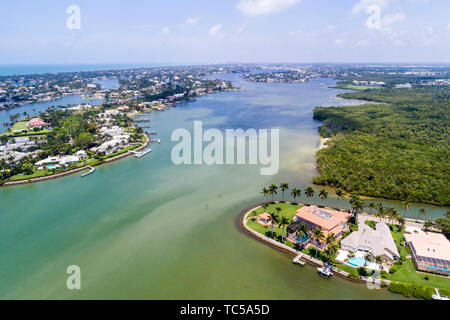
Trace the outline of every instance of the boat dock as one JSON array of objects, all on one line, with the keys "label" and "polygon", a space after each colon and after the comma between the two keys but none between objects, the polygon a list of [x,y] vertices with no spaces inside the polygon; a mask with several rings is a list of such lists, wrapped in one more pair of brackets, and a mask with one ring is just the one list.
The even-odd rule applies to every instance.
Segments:
[{"label": "boat dock", "polygon": [[88,166],[86,167],[90,169],[87,173],[82,174],[81,177],[84,177],[92,173],[96,170],[94,167]]},{"label": "boat dock", "polygon": [[147,134],[152,135],[157,135],[157,132],[150,132]]},{"label": "boat dock", "polygon": [[301,260],[301,258],[303,255],[303,253],[301,253],[297,255],[292,261],[294,264],[298,264],[302,266],[306,265],[305,264],[305,262]]},{"label": "boat dock", "polygon": [[140,152],[136,151],[131,151],[131,153],[133,153],[137,159],[138,158],[143,157],[143,156],[152,151],[151,147],[150,149],[148,149],[144,151]]},{"label": "boat dock", "polygon": [[161,139],[151,139],[148,141],[153,142],[161,143]]}]

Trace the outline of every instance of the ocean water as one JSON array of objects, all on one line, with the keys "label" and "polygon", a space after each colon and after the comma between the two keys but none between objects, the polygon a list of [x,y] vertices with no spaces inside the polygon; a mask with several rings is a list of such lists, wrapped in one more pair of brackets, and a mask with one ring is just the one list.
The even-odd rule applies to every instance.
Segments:
[{"label": "ocean water", "polygon": [[154,63],[143,63],[137,64],[127,63],[117,64],[20,64],[16,65],[12,64],[0,64],[0,76],[22,74],[22,75],[33,74],[53,73],[68,72],[94,71],[127,69],[132,68],[149,68],[153,67],[176,66],[184,64]]},{"label": "ocean water", "polygon": [[[330,79],[318,79],[306,84],[276,84],[243,82],[238,74],[221,76],[240,85],[243,90],[224,92],[198,98],[195,102],[185,103],[164,112],[156,112],[149,115],[151,131],[157,131],[162,144],[152,144],[153,151],[140,159],[129,157],[97,168],[96,172],[84,178],[79,174],[35,184],[0,188],[0,298],[9,299],[252,299],[403,299],[385,290],[369,290],[366,286],[338,278],[324,279],[310,266],[300,267],[291,263],[292,257],[252,239],[239,228],[239,214],[262,199],[260,192],[262,186],[285,181],[304,190],[316,173],[314,154],[319,145],[318,122],[312,121],[312,109],[318,105],[335,105],[342,102],[335,97],[340,90],[327,88],[336,82]],[[170,156],[174,143],[169,140],[174,129],[184,128],[192,132],[193,120],[202,120],[206,128],[280,128],[280,171],[274,176],[260,176],[258,165],[173,165]],[[65,269],[70,265],[80,265],[82,290],[67,290]],[[313,197],[311,201],[328,205],[348,206],[347,201],[330,198],[323,201]],[[436,216],[444,213],[436,209]]]}]

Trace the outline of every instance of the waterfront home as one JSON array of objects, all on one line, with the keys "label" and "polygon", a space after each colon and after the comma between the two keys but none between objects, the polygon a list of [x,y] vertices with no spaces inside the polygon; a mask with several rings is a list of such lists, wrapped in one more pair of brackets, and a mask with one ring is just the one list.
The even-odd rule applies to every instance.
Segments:
[{"label": "waterfront home", "polygon": [[290,227],[294,225],[295,226],[301,223],[306,224],[310,230],[313,230],[320,227],[324,235],[324,240],[319,242],[311,241],[315,246],[323,249],[325,246],[325,239],[329,234],[333,233],[337,239],[341,237],[343,232],[347,230],[347,220],[350,214],[345,212],[335,210],[319,208],[313,205],[311,206],[304,206],[297,210],[294,219],[294,223]]},{"label": "waterfront home", "polygon": [[376,230],[373,229],[362,221],[358,226],[358,231],[353,232],[341,241],[341,249],[355,252],[360,251],[366,253],[370,253],[373,257],[380,256],[387,265],[390,266],[400,257],[399,253],[389,228],[383,221],[376,224]]},{"label": "waterfront home", "polygon": [[269,225],[271,216],[269,213],[265,212],[258,216],[258,223],[259,223],[265,226]]},{"label": "waterfront home", "polygon": [[83,150],[80,150],[75,153],[75,154],[79,159],[83,159],[87,157],[87,153]]},{"label": "waterfront home", "polygon": [[52,156],[54,157],[49,157],[47,158],[36,162],[35,165],[36,166],[51,165],[59,164],[60,158],[56,156]]},{"label": "waterfront home", "polygon": [[64,156],[60,158],[59,164],[62,165],[67,165],[77,163],[80,161],[79,157],[75,155],[67,155],[69,156]]},{"label": "waterfront home", "polygon": [[48,124],[42,120],[42,119],[38,117],[30,119],[27,123],[27,127],[31,129],[32,128],[41,128],[46,126]]},{"label": "waterfront home", "polygon": [[44,166],[53,166],[51,167],[63,166],[75,163],[78,163],[80,160],[78,156],[74,155],[67,155],[65,156],[53,156],[39,161],[35,163],[35,166],[41,167]]},{"label": "waterfront home", "polygon": [[410,249],[412,257],[417,269],[421,271],[425,271],[450,276],[450,241],[442,234],[431,232],[426,233],[424,232],[419,232],[417,233],[405,233],[404,235],[406,242]]},{"label": "waterfront home", "polygon": [[123,144],[123,140],[118,140],[114,139],[105,142],[98,147],[95,147],[91,149],[92,151],[100,153],[108,154],[112,153],[121,149]]}]

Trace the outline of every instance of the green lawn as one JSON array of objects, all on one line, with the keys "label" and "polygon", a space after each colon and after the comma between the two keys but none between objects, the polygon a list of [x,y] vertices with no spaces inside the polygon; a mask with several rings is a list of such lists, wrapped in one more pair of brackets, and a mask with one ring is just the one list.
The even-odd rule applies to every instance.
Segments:
[{"label": "green lawn", "polygon": [[[304,205],[295,205],[288,203],[276,203],[274,204],[270,204],[265,211],[262,207],[255,210],[256,214],[256,220],[258,215],[264,212],[276,212],[276,206],[282,209],[279,214],[279,215],[287,218],[291,221],[296,214],[296,210],[302,207]],[[265,227],[256,221],[257,220],[253,221],[250,219],[247,224],[251,229],[265,236],[271,233],[272,227]],[[273,229],[274,231],[274,238],[276,239],[281,236],[283,230],[275,225]],[[294,244],[290,241],[285,240],[283,243],[293,248],[294,248]],[[252,212],[248,217],[253,218]],[[286,229],[285,232],[286,235]]]},{"label": "green lawn", "polygon": [[[403,263],[402,267],[393,274],[388,274],[386,279],[395,281],[402,282],[424,286],[428,286],[440,288],[450,290],[450,279],[445,277],[427,273],[417,272],[413,263],[411,259],[406,259]],[[424,279],[425,276],[427,276],[429,280]]]},{"label": "green lawn", "polygon": [[11,177],[6,181],[17,181],[29,179],[43,177],[52,174],[51,171],[38,170],[34,172],[34,173],[30,175],[20,174]]}]

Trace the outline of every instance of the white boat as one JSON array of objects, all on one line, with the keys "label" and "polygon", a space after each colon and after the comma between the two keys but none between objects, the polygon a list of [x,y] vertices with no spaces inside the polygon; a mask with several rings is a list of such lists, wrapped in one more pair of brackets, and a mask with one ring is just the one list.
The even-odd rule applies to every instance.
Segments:
[{"label": "white boat", "polygon": [[317,268],[318,271],[321,276],[328,278],[332,276],[333,274],[330,268]]}]

